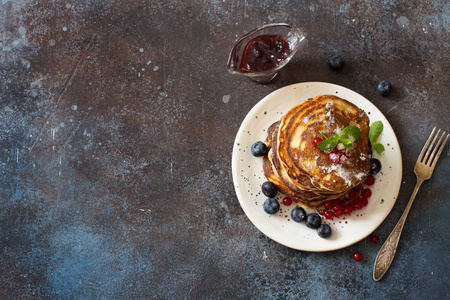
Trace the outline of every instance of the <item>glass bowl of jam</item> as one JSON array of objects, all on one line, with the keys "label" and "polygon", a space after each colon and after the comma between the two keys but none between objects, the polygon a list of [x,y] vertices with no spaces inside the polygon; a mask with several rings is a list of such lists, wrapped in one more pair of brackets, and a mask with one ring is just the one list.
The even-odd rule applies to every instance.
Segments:
[{"label": "glass bowl of jam", "polygon": [[247,33],[236,41],[229,55],[227,66],[228,71],[232,74],[246,76],[260,83],[266,83],[273,79],[277,74],[292,58],[298,49],[300,44],[305,38],[304,34],[297,28],[284,23],[274,23],[259,27]]}]

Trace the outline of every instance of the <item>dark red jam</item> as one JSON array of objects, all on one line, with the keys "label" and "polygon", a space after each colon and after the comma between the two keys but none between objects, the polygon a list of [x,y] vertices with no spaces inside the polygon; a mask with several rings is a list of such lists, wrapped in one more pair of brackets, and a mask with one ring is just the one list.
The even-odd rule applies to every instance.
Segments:
[{"label": "dark red jam", "polygon": [[244,72],[263,72],[272,69],[276,67],[289,56],[290,52],[288,41],[283,37],[279,35],[262,35],[251,40],[246,46],[243,52],[239,69]]}]

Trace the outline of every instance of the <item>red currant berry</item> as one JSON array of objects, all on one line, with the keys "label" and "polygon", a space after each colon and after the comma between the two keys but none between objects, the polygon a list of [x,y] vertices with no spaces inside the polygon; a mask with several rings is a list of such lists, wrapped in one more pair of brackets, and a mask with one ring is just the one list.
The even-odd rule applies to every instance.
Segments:
[{"label": "red currant berry", "polygon": [[338,205],[342,205],[343,201],[340,199],[336,199],[334,200],[333,201],[333,208],[334,210],[334,206]]},{"label": "red currant berry", "polygon": [[326,219],[332,219],[334,217],[334,213],[331,211],[326,211],[325,214]]},{"label": "red currant berry", "polygon": [[373,235],[372,237],[371,235],[370,241],[374,244],[375,244],[379,241],[379,237],[375,235]]},{"label": "red currant berry", "polygon": [[375,183],[375,177],[372,175],[370,175],[366,178],[365,183],[366,185],[371,186]]},{"label": "red currant berry", "polygon": [[344,210],[340,210],[342,211],[335,212],[336,217],[339,217],[343,215],[344,214]]},{"label": "red currant berry", "polygon": [[343,210],[343,206],[340,204],[335,204],[333,207],[334,212],[339,212]]},{"label": "red currant berry", "polygon": [[328,201],[324,203],[324,208],[327,210],[331,209],[333,205],[332,201]]},{"label": "red currant berry", "polygon": [[351,206],[349,205],[348,205],[344,207],[344,213],[346,214],[350,214],[353,210]]},{"label": "red currant berry", "polygon": [[344,164],[346,164],[348,161],[348,157],[344,155],[340,155],[339,159],[339,163]]},{"label": "red currant berry", "polygon": [[357,195],[357,191],[356,191],[353,189],[351,189],[348,193],[349,198],[351,199],[355,199]]},{"label": "red currant berry", "polygon": [[317,137],[312,140],[314,141],[312,141],[314,146],[317,147],[318,147],[318,144],[324,140],[318,137]]},{"label": "red currant berry", "polygon": [[362,254],[359,252],[355,252],[353,255],[353,259],[356,261],[361,261],[362,257]]},{"label": "red currant berry", "polygon": [[329,155],[331,153],[335,153],[336,155],[337,152],[335,147],[333,150],[329,151],[322,151],[326,154]]},{"label": "red currant berry", "polygon": [[362,189],[362,184],[360,184],[356,186],[353,188],[357,193]]},{"label": "red currant berry", "polygon": [[345,155],[344,152],[345,154],[345,150],[339,150],[339,149],[335,152],[340,155]]},{"label": "red currant berry", "polygon": [[345,206],[346,205],[351,202],[351,199],[347,198],[343,198],[345,199],[342,199],[341,204]]},{"label": "red currant berry", "polygon": [[285,206],[290,206],[292,203],[292,199],[289,197],[284,197],[282,201]]},{"label": "red currant berry", "polygon": [[319,215],[323,215],[321,216],[325,215],[325,210],[323,209],[319,209],[318,211]]},{"label": "red currant berry", "polygon": [[362,209],[363,205],[362,206],[361,200],[357,200],[354,205],[354,209],[357,210],[358,210]]},{"label": "red currant berry", "polygon": [[367,206],[368,203],[369,205],[369,200],[366,199],[368,198],[363,198],[365,197],[361,198],[361,203],[363,207]]},{"label": "red currant berry", "polygon": [[362,196],[366,198],[369,198],[372,194],[371,190],[367,188],[365,189],[363,189],[362,192]]},{"label": "red currant berry", "polygon": [[331,152],[333,153],[329,153],[328,156],[329,159],[331,163],[338,163],[340,160],[340,156],[338,154]]},{"label": "red currant berry", "polygon": [[353,156],[354,154],[354,150],[352,149],[345,149],[344,153],[347,158],[349,158]]}]

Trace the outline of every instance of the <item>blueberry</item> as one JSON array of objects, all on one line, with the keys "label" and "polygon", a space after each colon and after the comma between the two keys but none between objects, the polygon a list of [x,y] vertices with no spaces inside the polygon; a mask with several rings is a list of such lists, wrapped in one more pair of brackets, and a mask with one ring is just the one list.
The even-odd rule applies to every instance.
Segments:
[{"label": "blueberry", "polygon": [[302,207],[295,207],[291,212],[291,217],[293,221],[297,222],[301,222],[305,221],[307,215],[305,211]]},{"label": "blueberry", "polygon": [[251,152],[253,156],[258,157],[264,156],[268,152],[268,148],[266,144],[260,141],[256,142],[251,146]]},{"label": "blueberry", "polygon": [[321,224],[321,217],[316,213],[310,213],[306,218],[306,225],[308,228],[317,229]]},{"label": "blueberry", "polygon": [[327,238],[331,236],[332,232],[331,227],[327,224],[322,224],[317,228],[317,232],[319,236],[323,238]]},{"label": "blueberry", "polygon": [[263,206],[265,212],[269,214],[274,214],[278,212],[280,208],[280,205],[276,199],[272,198],[267,198],[264,203]]},{"label": "blueberry", "polygon": [[276,197],[278,190],[277,186],[273,183],[269,181],[267,181],[262,184],[261,189],[262,193],[266,196],[270,198]]},{"label": "blueberry", "polygon": [[369,173],[372,174],[377,174],[381,169],[381,163],[378,159],[374,158],[371,158],[370,161],[370,169]]},{"label": "blueberry", "polygon": [[391,83],[389,81],[383,80],[379,82],[377,86],[377,91],[380,95],[385,96],[386,96],[390,93],[391,89]]},{"label": "blueberry", "polygon": [[341,69],[344,64],[344,60],[343,59],[340,55],[334,55],[328,59],[328,63],[331,69],[336,70],[336,71]]}]

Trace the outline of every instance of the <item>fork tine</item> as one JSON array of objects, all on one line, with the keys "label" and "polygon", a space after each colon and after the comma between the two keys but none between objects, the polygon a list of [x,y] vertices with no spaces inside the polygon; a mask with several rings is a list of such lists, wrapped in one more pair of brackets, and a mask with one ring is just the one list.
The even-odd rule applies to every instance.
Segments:
[{"label": "fork tine", "polygon": [[423,157],[430,142],[431,141],[435,131],[436,127],[434,127],[431,133],[422,150],[417,161],[420,162],[421,162]]},{"label": "fork tine", "polygon": [[444,132],[439,141],[434,151],[433,152],[432,156],[434,156],[434,158],[430,164],[430,166],[433,170],[443,150],[444,149],[450,135],[450,134],[448,134],[443,142],[440,146],[438,153],[437,153],[435,157],[434,155],[443,137],[445,136],[446,132]]},{"label": "fork tine", "polygon": [[[446,132],[444,131],[442,135],[440,137],[439,141],[438,141],[433,149],[433,151],[429,157],[427,164],[431,166],[431,165],[433,161],[434,156],[435,158],[435,154],[439,148],[439,146],[442,140],[445,135]],[[434,140],[438,139],[439,135],[439,130]],[[427,152],[432,150],[431,148],[434,146],[431,146]],[[433,140],[433,145],[434,143],[434,141]]]},{"label": "fork tine", "polygon": [[436,134],[433,139],[430,146],[428,147],[427,154],[425,154],[425,158],[423,159],[423,163],[431,165],[432,160],[434,155],[429,155],[431,154],[431,150],[435,149],[439,146],[439,142],[438,145],[437,143],[435,148],[434,144],[438,138],[440,133],[441,133],[441,129],[439,128],[438,132],[436,132]]}]

